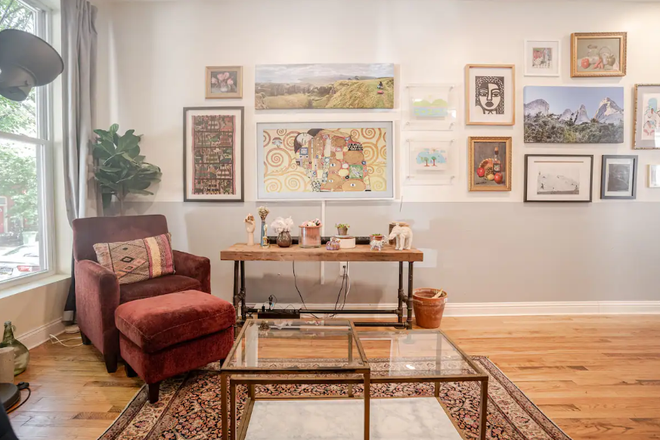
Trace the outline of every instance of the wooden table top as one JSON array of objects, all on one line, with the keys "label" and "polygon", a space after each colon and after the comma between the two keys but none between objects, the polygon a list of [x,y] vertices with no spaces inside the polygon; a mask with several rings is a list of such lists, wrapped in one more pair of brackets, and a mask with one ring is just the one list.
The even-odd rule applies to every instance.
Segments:
[{"label": "wooden table top", "polygon": [[336,251],[329,251],[323,245],[319,248],[300,248],[297,244],[287,248],[282,248],[272,244],[269,248],[263,248],[257,244],[250,246],[241,243],[237,243],[228,248],[221,251],[221,260],[242,261],[326,261],[337,262],[341,261],[360,262],[418,262],[423,261],[423,252],[417,249],[398,251],[391,245],[385,245],[381,251],[371,251],[369,245],[358,245],[352,249],[343,249]]}]

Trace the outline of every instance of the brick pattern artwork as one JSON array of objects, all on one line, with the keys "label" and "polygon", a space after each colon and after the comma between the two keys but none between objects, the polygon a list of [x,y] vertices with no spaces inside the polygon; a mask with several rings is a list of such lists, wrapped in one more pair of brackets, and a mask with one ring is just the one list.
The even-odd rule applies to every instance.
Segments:
[{"label": "brick pattern artwork", "polygon": [[236,118],[232,115],[198,115],[192,117],[193,127],[192,131],[194,160],[193,175],[193,195],[236,195],[235,149],[236,135]]}]

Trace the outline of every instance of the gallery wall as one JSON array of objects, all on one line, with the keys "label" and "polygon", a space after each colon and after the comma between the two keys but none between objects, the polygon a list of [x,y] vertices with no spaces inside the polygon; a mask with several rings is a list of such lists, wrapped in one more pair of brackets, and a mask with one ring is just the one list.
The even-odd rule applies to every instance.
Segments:
[{"label": "gallery wall", "polygon": [[[256,215],[256,122],[389,121],[395,122],[396,202],[326,202],[326,224],[350,222],[352,234],[366,235],[385,228],[393,218],[412,221],[416,246],[425,249],[427,261],[416,271],[416,285],[444,287],[456,303],[540,301],[658,300],[656,263],[660,260],[660,249],[657,245],[660,190],[646,187],[647,164],[660,163],[660,151],[631,151],[632,135],[632,88],[635,83],[660,83],[660,54],[655,44],[659,4],[622,2],[364,0],[360,1],[249,0],[238,2],[227,1],[99,2],[99,98],[97,102],[97,126],[106,127],[114,122],[143,134],[142,154],[162,168],[163,178],[154,197],[137,197],[130,205],[131,213],[162,213],[167,215],[176,247],[211,258],[214,294],[230,298],[232,264],[219,261],[219,250],[243,239],[242,219],[249,211]],[[394,110],[302,111],[254,111],[254,65],[311,62],[336,63],[395,62],[397,91]],[[523,139],[523,87],[527,85],[590,85],[625,86],[625,144],[575,145],[524,144]],[[235,105],[245,106],[245,203],[183,203],[183,107]],[[462,95],[466,63],[504,63],[516,65],[516,124],[511,127],[465,127],[462,98],[457,129],[451,133],[403,131],[405,85],[413,83],[454,83]],[[593,204],[523,204],[523,155],[534,154],[595,154]],[[622,78],[570,78],[569,47],[571,32],[628,31],[628,74]],[[493,193],[467,192],[467,136],[511,136],[513,140],[512,191]],[[402,186],[404,143],[412,134],[418,139],[453,139],[459,156],[458,173],[452,185]],[[599,200],[601,154],[638,154],[637,200]],[[395,302],[396,266],[385,268],[374,264],[351,264],[352,288],[348,303],[382,304]],[[256,301],[275,293],[280,302],[300,302],[292,283],[291,264],[248,263],[248,290]],[[524,39],[559,39],[562,45],[560,78],[523,77]],[[240,65],[244,67],[244,98],[239,100],[204,100],[205,65]],[[327,263],[324,268],[325,284],[320,285],[320,265],[310,263],[296,268],[307,303],[334,303],[339,285],[337,268]],[[292,215],[297,223],[322,215],[320,202],[269,203],[271,217]]]}]

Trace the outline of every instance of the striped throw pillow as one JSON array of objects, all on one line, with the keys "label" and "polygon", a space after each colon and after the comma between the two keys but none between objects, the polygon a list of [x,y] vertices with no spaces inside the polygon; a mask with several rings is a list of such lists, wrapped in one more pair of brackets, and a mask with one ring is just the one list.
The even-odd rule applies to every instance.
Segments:
[{"label": "striped throw pillow", "polygon": [[171,243],[171,233],[124,242],[108,243],[98,243],[93,246],[96,253],[99,264],[112,271],[116,274],[120,284],[129,284],[175,273]]}]

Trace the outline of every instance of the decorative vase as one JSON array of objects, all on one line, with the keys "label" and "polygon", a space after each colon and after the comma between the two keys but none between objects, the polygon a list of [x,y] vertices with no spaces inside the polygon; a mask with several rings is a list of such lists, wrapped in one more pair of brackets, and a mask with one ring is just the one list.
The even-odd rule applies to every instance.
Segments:
[{"label": "decorative vase", "polygon": [[321,246],[320,226],[300,226],[301,231],[299,244],[301,248],[317,248]]},{"label": "decorative vase", "polygon": [[267,233],[267,228],[268,228],[266,223],[263,219],[261,225],[261,233],[260,244],[262,248],[267,248],[269,247],[269,243]]},{"label": "decorative vase", "polygon": [[292,238],[289,231],[283,231],[278,234],[277,239],[277,245],[280,247],[287,248],[285,247],[290,247],[292,243]]},{"label": "decorative vase", "polygon": [[12,347],[14,351],[14,376],[18,375],[26,370],[29,360],[29,352],[26,346],[19,341],[15,339],[13,332],[14,328],[9,320],[4,324],[5,326],[3,339],[0,344],[0,348],[8,347]]}]

